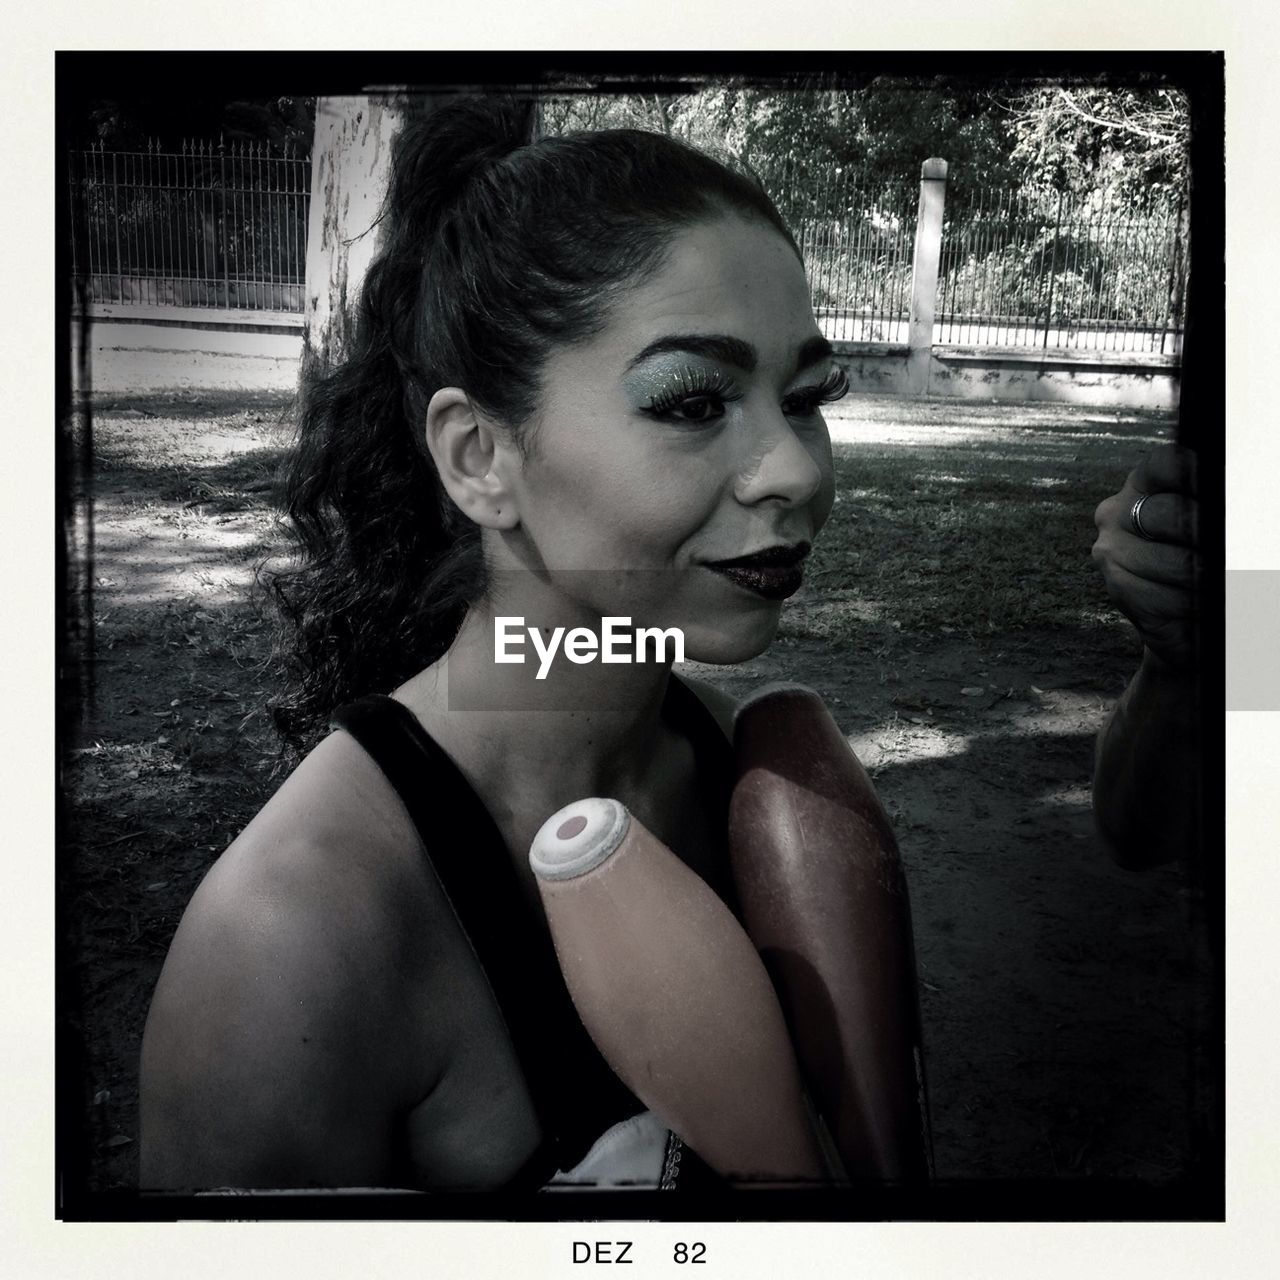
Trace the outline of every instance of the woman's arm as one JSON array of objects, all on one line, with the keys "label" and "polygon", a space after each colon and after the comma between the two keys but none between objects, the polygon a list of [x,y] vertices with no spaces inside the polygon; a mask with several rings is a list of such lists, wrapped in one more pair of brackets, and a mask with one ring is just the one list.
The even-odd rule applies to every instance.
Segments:
[{"label": "woman's arm", "polygon": [[[1136,628],[1145,645],[1141,665],[1104,724],[1097,741],[1093,795],[1095,817],[1104,846],[1118,864],[1139,870],[1193,854],[1199,843],[1200,796],[1199,783],[1200,724],[1197,689],[1195,613],[1198,575],[1198,509],[1195,497],[1195,454],[1172,445],[1153,451],[1129,476],[1122,490],[1100,504],[1094,516],[1099,534],[1092,550],[1113,601]],[[1134,528],[1133,505],[1145,494],[1139,518],[1144,537]]]},{"label": "woman's arm", "polygon": [[1200,818],[1199,719],[1194,675],[1166,664],[1148,648],[1139,668],[1108,717],[1097,739],[1093,792],[1095,818],[1104,847],[1117,864],[1137,871],[1190,855],[1198,847]]},{"label": "woman's arm", "polygon": [[396,984],[387,982],[390,949],[372,896],[339,873],[341,860],[304,848],[262,848],[262,842],[241,838],[207,876],[181,923],[157,987],[144,1035],[141,1069],[141,1187],[147,1189],[259,1188],[386,1185],[392,1173],[393,1117],[414,1102],[412,1079],[430,1064],[406,1062],[404,1045],[415,1038],[392,1033],[410,1020],[395,1005]]}]

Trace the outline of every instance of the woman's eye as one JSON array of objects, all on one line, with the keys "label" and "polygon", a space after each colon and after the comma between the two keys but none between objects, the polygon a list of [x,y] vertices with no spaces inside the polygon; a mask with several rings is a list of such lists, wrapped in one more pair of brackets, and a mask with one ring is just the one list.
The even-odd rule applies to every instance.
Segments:
[{"label": "woman's eye", "polygon": [[708,423],[722,418],[725,413],[725,402],[721,397],[704,394],[683,397],[670,404],[654,404],[650,410],[654,417],[670,421],[693,423]]},{"label": "woman's eye", "polygon": [[840,400],[849,390],[848,374],[841,368],[836,368],[821,385],[800,389],[784,399],[782,410],[790,416],[811,416],[819,411],[822,406]]},{"label": "woman's eye", "polygon": [[816,412],[824,401],[815,391],[789,396],[783,402],[783,411],[790,416],[809,416]]},{"label": "woman's eye", "polygon": [[675,412],[687,421],[702,422],[713,420],[723,416],[724,412],[723,402],[715,398],[707,396],[696,396],[685,400],[675,407]]}]

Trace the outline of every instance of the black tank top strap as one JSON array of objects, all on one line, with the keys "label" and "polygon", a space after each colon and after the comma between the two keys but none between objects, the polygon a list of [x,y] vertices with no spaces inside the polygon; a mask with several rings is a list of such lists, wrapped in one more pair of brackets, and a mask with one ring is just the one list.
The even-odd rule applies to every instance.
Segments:
[{"label": "black tank top strap", "polygon": [[[583,1158],[601,1132],[645,1108],[611,1070],[586,1032],[568,994],[549,936],[532,913],[496,823],[460,769],[402,702],[377,694],[345,705],[332,714],[332,724],[349,732],[379,766],[405,806],[428,855],[428,860],[492,989],[526,1079],[545,1139],[511,1185],[532,1188],[544,1184],[558,1169],[568,1171]],[[695,749],[701,785],[714,802],[719,830],[725,830],[733,764],[724,734],[693,691],[673,676],[664,708],[670,722],[688,735]]]},{"label": "black tank top strap", "polygon": [[732,754],[728,740],[714,716],[688,684],[673,675],[669,680],[664,711],[672,725],[687,735],[694,749],[702,785],[717,802],[723,802],[726,813],[733,780]]},{"label": "black tank top strap", "polygon": [[[701,699],[687,684],[673,675],[670,679],[664,709],[669,724],[687,737],[694,750],[700,789],[711,810],[714,830],[721,832],[727,841],[729,806],[735,775],[733,752],[727,737],[714,716]],[[738,918],[742,919],[740,906],[732,880],[728,874],[727,853],[723,861],[725,872],[712,886]]]},{"label": "black tank top strap", "polygon": [[550,940],[533,918],[492,817],[457,766],[402,703],[376,695],[345,706],[333,716],[334,724],[348,731],[373,758],[404,802],[453,911],[494,993],[528,1085],[546,1140],[517,1179],[520,1185],[541,1186],[558,1168],[567,1170],[580,1161],[603,1129],[644,1109],[607,1066],[584,1029],[565,988]]}]

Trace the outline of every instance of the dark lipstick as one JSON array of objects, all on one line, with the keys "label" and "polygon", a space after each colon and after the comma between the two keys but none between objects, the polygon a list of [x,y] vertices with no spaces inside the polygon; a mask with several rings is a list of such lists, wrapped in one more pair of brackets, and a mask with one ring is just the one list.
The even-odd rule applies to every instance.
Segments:
[{"label": "dark lipstick", "polygon": [[782,600],[795,593],[803,582],[803,563],[810,550],[810,543],[802,542],[797,544],[776,545],[748,555],[710,563],[708,567],[742,587],[767,599]]}]

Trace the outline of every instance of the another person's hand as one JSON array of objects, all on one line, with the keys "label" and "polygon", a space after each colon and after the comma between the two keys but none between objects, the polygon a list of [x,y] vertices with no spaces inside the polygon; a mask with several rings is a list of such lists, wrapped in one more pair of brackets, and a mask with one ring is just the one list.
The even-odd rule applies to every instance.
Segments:
[{"label": "another person's hand", "polygon": [[1195,453],[1174,444],[1155,448],[1129,475],[1122,490],[1101,502],[1094,513],[1098,534],[1092,550],[1113,602],[1134,625],[1149,653],[1168,667],[1184,672],[1194,668],[1196,596],[1200,567]]}]

